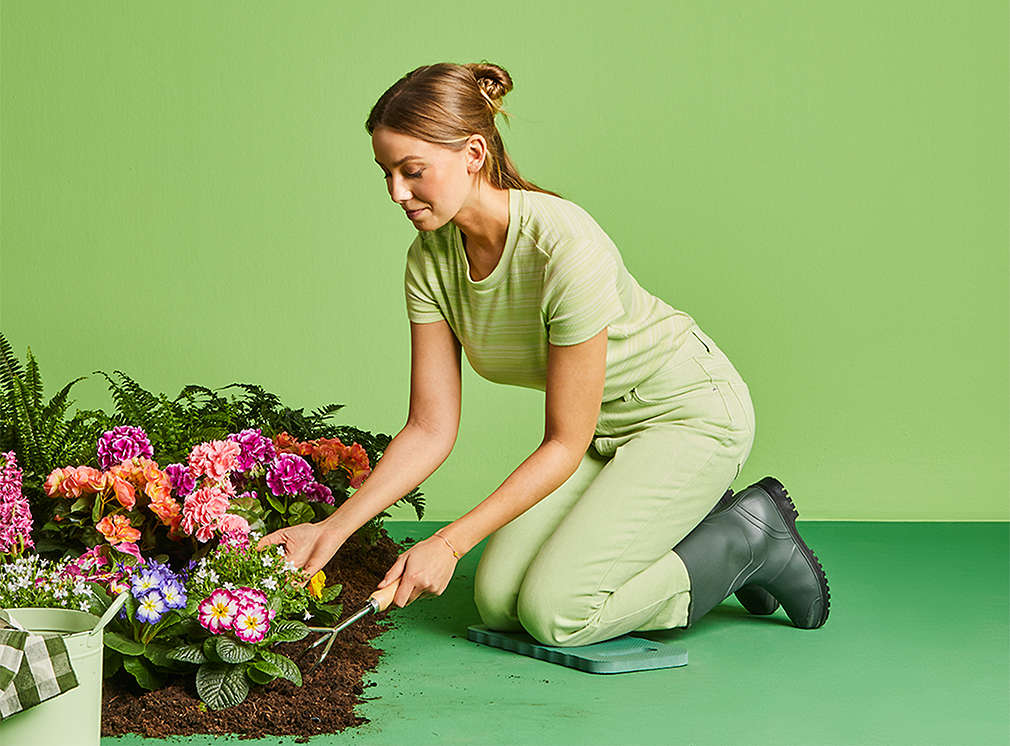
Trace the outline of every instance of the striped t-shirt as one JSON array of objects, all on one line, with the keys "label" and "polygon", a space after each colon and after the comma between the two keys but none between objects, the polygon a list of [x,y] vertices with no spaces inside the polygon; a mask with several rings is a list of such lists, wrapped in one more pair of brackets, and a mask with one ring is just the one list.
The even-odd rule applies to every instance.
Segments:
[{"label": "striped t-shirt", "polygon": [[676,310],[641,287],[626,269],[616,245],[589,214],[573,202],[541,192],[509,189],[509,221],[504,251],[495,269],[486,277],[474,282],[458,227],[451,221],[434,231],[419,231],[407,252],[405,276],[406,309],[410,322],[429,323],[445,319],[457,338],[475,372],[494,382],[545,390],[548,344],[571,345],[587,340],[607,326],[607,360],[603,402],[618,399],[661,367],[696,322],[685,312]]}]

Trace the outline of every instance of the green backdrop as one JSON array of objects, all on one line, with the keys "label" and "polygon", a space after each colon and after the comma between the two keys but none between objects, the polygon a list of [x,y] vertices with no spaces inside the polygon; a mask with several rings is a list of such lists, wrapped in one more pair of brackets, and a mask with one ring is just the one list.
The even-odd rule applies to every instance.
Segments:
[{"label": "green backdrop", "polygon": [[[751,388],[757,415],[756,443],[737,488],[770,473],[785,482],[805,519],[1007,520],[1009,487],[1010,338],[1008,238],[1008,9],[1004,1],[941,4],[868,0],[839,4],[788,1],[468,4],[457,3],[193,2],[3,0],[0,10],[2,104],[0,326],[22,360],[29,344],[40,362],[48,397],[76,376],[121,369],[149,389],[175,395],[185,384],[259,383],[294,407],[346,403],[344,422],[392,435],[404,422],[408,397],[409,338],[402,291],[403,262],[415,229],[389,197],[362,124],[378,96],[400,76],[422,63],[490,60],[506,67],[517,87],[504,101],[514,117],[498,126],[521,173],[586,208],[614,240],[644,288],[692,315],[729,355]],[[537,446],[542,434],[542,393],[487,383],[465,365],[463,419],[455,452],[423,486],[432,520],[453,520],[485,497]],[[103,377],[94,375],[73,389],[79,407],[113,407]]]}]

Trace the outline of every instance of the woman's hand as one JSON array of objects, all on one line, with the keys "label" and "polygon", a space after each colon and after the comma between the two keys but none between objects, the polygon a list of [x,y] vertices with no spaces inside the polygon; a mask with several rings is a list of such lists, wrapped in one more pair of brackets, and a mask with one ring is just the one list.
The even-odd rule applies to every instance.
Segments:
[{"label": "woman's hand", "polygon": [[392,603],[402,608],[411,603],[419,597],[442,594],[452,577],[458,561],[453,552],[445,541],[438,536],[433,535],[411,547],[400,555],[377,587],[382,588],[400,577],[400,582]]},{"label": "woman's hand", "polygon": [[317,523],[303,523],[277,530],[263,537],[258,543],[256,549],[261,550],[270,545],[283,544],[285,548],[285,558],[297,567],[303,568],[309,578],[324,567],[343,543],[345,539],[324,521]]}]

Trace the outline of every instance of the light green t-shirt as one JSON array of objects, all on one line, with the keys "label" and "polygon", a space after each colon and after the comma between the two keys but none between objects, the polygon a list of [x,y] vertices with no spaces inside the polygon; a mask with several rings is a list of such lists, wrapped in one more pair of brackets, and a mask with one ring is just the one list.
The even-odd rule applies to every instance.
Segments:
[{"label": "light green t-shirt", "polygon": [[587,211],[570,201],[541,192],[509,189],[509,222],[503,255],[491,275],[474,282],[458,228],[452,221],[433,231],[420,231],[408,249],[405,274],[405,294],[408,319],[419,324],[447,320],[476,373],[491,381],[545,390],[548,344],[570,345],[585,341],[607,327],[607,363],[603,402],[618,399],[657,370],[670,356],[695,322],[687,313],[675,309],[642,288],[625,267],[617,247]]}]

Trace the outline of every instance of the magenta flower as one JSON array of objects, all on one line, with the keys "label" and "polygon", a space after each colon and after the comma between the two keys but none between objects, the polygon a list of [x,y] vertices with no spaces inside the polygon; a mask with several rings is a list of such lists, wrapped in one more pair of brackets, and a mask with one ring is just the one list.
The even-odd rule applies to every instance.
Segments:
[{"label": "magenta flower", "polygon": [[100,467],[105,470],[126,460],[139,456],[153,459],[153,449],[147,435],[141,428],[125,425],[116,427],[104,433],[100,438],[97,445],[97,454]]},{"label": "magenta flower", "polygon": [[303,488],[302,493],[309,502],[321,502],[332,505],[335,503],[331,488],[321,483],[315,482]]},{"label": "magenta flower", "polygon": [[293,453],[281,453],[274,461],[267,473],[267,485],[272,493],[279,497],[283,495],[298,495],[308,486],[315,482],[315,478],[312,474],[312,466],[302,457]]},{"label": "magenta flower", "polygon": [[171,480],[173,492],[179,497],[184,497],[190,494],[194,489],[196,485],[196,480],[190,473],[188,465],[177,463],[168,465],[164,470],[169,476]]},{"label": "magenta flower", "polygon": [[304,488],[313,483],[314,479],[311,465],[304,459],[296,454],[282,453],[275,459],[266,475],[266,482],[275,496],[300,494]]},{"label": "magenta flower", "polygon": [[202,601],[198,608],[198,619],[201,625],[214,634],[219,634],[232,628],[236,616],[239,612],[239,606],[234,594],[224,589],[218,588],[208,597]]},{"label": "magenta flower", "polygon": [[249,587],[241,587],[231,592],[236,598],[241,608],[252,606],[261,606],[265,607],[267,604],[267,597],[262,591]]},{"label": "magenta flower", "polygon": [[233,627],[236,637],[243,642],[252,643],[259,643],[265,638],[269,625],[265,607],[258,605],[245,607],[239,611],[235,618]]},{"label": "magenta flower", "polygon": [[22,483],[23,473],[17,464],[15,451],[0,454],[0,554],[19,552],[25,548],[35,548],[31,536],[33,521],[28,501],[22,494]]},{"label": "magenta flower", "polygon": [[260,429],[246,429],[236,434],[229,434],[228,439],[241,445],[241,452],[237,460],[237,470],[241,472],[248,471],[258,464],[271,463],[276,457],[276,450],[271,440],[263,436]]}]

